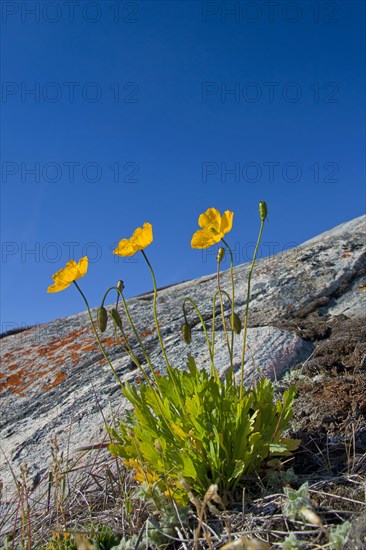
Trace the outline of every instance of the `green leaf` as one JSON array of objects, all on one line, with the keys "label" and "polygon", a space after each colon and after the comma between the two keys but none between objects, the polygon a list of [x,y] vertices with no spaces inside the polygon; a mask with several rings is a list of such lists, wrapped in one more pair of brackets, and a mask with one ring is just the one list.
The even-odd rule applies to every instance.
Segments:
[{"label": "green leaf", "polygon": [[197,477],[197,474],[196,469],[192,460],[189,456],[185,455],[182,456],[183,465],[181,473],[183,474],[183,477],[188,477],[193,479],[194,481]]},{"label": "green leaf", "polygon": [[282,445],[278,443],[271,443],[269,446],[270,453],[273,454],[284,454],[288,453],[288,449],[286,445]]},{"label": "green leaf", "polygon": [[334,527],[330,530],[330,534],[329,539],[333,544],[332,548],[336,550],[341,550],[344,546],[347,541],[349,533],[351,528],[351,523],[348,521],[346,521]]}]

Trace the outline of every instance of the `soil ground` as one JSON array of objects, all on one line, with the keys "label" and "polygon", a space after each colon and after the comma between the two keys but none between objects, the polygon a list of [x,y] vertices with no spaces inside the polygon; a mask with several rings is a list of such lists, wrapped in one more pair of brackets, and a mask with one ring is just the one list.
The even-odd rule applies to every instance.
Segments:
[{"label": "soil ground", "polygon": [[[338,487],[332,480],[333,489],[352,499],[352,487],[347,483],[342,484],[341,479],[348,474],[357,475],[365,479],[366,471],[366,325],[363,319],[352,319],[342,316],[330,319],[316,313],[305,319],[299,318],[291,320],[286,327],[296,331],[301,337],[312,340],[316,346],[313,354],[306,363],[293,372],[292,379],[297,385],[297,396],[294,407],[291,436],[302,440],[301,448],[295,454],[293,466],[295,473],[307,476],[313,480],[320,479],[339,479]],[[350,539],[347,544],[347,548],[361,550],[366,547],[366,514],[362,513],[353,523]]]}]

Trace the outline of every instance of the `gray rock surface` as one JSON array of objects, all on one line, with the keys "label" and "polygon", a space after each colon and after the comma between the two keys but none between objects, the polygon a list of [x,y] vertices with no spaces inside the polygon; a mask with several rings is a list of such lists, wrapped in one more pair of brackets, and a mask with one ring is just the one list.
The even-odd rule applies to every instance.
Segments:
[{"label": "gray rock surface", "polygon": [[[102,441],[105,436],[104,421],[121,414],[125,405],[120,388],[97,346],[90,327],[87,313],[79,314],[1,338],[0,396],[1,400],[0,441],[0,475],[6,487],[13,484],[7,458],[17,476],[22,462],[27,462],[32,476],[46,472],[50,462],[50,438],[56,435],[60,446],[72,456],[78,447]],[[257,262],[253,277],[246,358],[246,380],[248,384],[261,373],[272,378],[278,378],[295,366],[308,360],[317,345],[317,337],[303,324],[314,317],[327,319],[342,315],[352,319],[366,315],[366,289],[365,215],[339,226],[291,250]],[[217,289],[216,275],[211,275],[163,289],[159,292],[158,311],[162,335],[171,364],[184,368],[188,354],[194,355],[198,365],[209,368],[210,363],[203,330],[192,307],[186,307],[192,326],[192,344],[188,347],[182,342],[180,328],[183,322],[182,303],[186,295],[195,300],[208,324],[211,328],[212,298]],[[164,372],[164,363],[153,322],[152,305],[153,296],[150,292],[127,301],[141,338],[156,368]],[[109,328],[102,338],[121,381],[129,380],[139,384],[139,371],[128,356],[114,340],[112,332]],[[245,312],[249,263],[234,268],[236,295],[236,312],[242,317]],[[230,365],[218,309],[215,364],[223,375]],[[234,366],[238,375],[240,368],[242,335],[235,336]],[[222,287],[230,293],[229,271],[222,272]],[[131,332],[131,347],[143,362],[143,356]]]}]

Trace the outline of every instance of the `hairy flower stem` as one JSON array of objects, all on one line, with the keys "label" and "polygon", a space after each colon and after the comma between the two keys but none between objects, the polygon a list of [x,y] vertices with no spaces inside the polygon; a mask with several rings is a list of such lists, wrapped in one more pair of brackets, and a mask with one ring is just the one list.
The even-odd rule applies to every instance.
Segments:
[{"label": "hairy flower stem", "polygon": [[153,307],[155,323],[157,331],[159,341],[160,345],[166,364],[169,377],[172,382],[175,389],[177,395],[180,401],[182,400],[180,389],[178,388],[175,375],[171,366],[169,362],[163,342],[160,330],[157,312],[157,299],[158,293],[155,275],[151,264],[150,263],[144,250],[141,251],[150,270],[152,278],[154,290]]},{"label": "hairy flower stem", "polygon": [[[142,343],[139,337],[136,329],[132,319],[129,313],[126,301],[123,295],[119,289],[116,289],[122,300],[128,319],[148,363],[153,377],[156,385],[156,389],[152,384],[151,381],[147,375],[143,368],[131,350],[131,354],[135,357],[135,362],[138,366],[144,377],[146,382],[152,389],[154,398],[161,415],[168,430],[174,438],[174,431],[172,430],[171,423],[165,414],[164,409],[162,403],[162,394],[157,375],[155,373],[153,366],[145,348]],[[140,456],[141,462],[143,458]]]},{"label": "hairy flower stem", "polygon": [[[157,387],[156,390],[151,383],[151,381],[129,345],[125,334],[123,328],[119,327],[127,347],[127,351],[134,362],[138,367],[144,377],[146,382],[153,390],[153,394],[162,416],[169,431],[173,434],[169,422],[164,413],[164,411],[160,401],[161,397],[161,394],[157,377],[150,359],[146,350],[142,343],[129,312],[126,300],[125,299],[119,287],[111,287],[105,294],[103,300],[103,304],[109,291],[115,289],[117,293],[118,298],[121,298],[128,320],[134,332],[140,346],[149,365],[153,377]],[[112,366],[108,358],[106,358],[110,366]]]},{"label": "hairy flower stem", "polygon": [[[231,288],[232,292],[231,305],[231,318],[232,318],[234,314],[235,300],[235,289],[233,273],[233,263],[234,263],[232,250],[225,240],[222,237],[222,241],[226,247],[229,252],[230,256],[230,270]],[[234,329],[232,326],[231,343],[231,353],[233,357],[234,343]]]},{"label": "hairy flower stem", "polygon": [[[131,347],[128,342],[128,340],[123,328],[119,327],[115,323],[115,337],[117,341],[121,346],[122,350],[126,352],[130,357],[133,362],[138,368],[142,374],[146,382],[151,386],[151,382],[149,378]],[[117,336],[117,329],[119,329],[122,335],[123,343],[122,343],[121,339]]]},{"label": "hairy flower stem", "polygon": [[230,370],[233,371],[233,349],[230,345],[228,333],[226,325],[224,310],[223,300],[222,297],[223,291],[221,290],[220,279],[220,262],[217,262],[217,283],[220,302],[222,321],[223,325],[223,329],[225,334],[226,343],[228,348],[230,359]]},{"label": "hairy flower stem", "polygon": [[[121,346],[123,350],[129,355],[134,363],[139,369],[144,377],[147,384],[151,385],[151,381],[132,350],[131,346],[129,345],[127,337],[122,326],[118,326],[115,320],[112,317],[115,327],[114,334],[115,338]],[[116,311],[118,306],[120,296],[122,296],[120,288],[113,286],[108,288],[104,295],[101,305],[102,308],[107,297],[110,292],[115,290],[117,292]],[[125,345],[123,346],[121,342],[117,336],[117,328],[120,331]],[[139,342],[142,349],[148,362],[149,358],[143,345]],[[127,305],[125,302],[125,308],[127,316],[129,316],[129,313],[127,309]],[[129,319],[131,324],[132,324],[132,320]],[[136,334],[138,339],[137,332]]]},{"label": "hairy flower stem", "polygon": [[[121,299],[129,322],[142,351],[151,371],[153,377],[158,388],[159,388],[159,384],[152,364],[149,356],[147,352],[145,347],[142,342],[139,335],[128,309],[127,303],[122,293],[119,289],[116,289]],[[141,366],[138,361],[138,366],[143,373],[146,380],[149,380],[146,374]]]},{"label": "hairy flower stem", "polygon": [[207,345],[209,350],[211,365],[211,375],[215,374],[214,373],[214,358],[213,351],[211,348],[211,344],[209,338],[204,320],[198,307],[194,301],[194,300],[189,297],[186,297],[183,302],[183,311],[186,322],[188,322],[187,319],[185,309],[185,304],[187,301],[191,303],[195,310],[201,322],[205,336]]},{"label": "hairy flower stem", "polygon": [[249,308],[250,297],[251,283],[251,279],[254,268],[255,263],[262,234],[265,220],[262,218],[256,245],[254,252],[252,261],[248,277],[247,296],[246,307],[244,321],[243,345],[242,349],[241,366],[241,375],[240,394],[241,398],[243,394],[244,382],[245,358],[246,347],[247,333],[248,322]]},{"label": "hairy flower stem", "polygon": [[84,294],[79,286],[76,281],[72,281],[78,290],[82,297],[86,305],[90,322],[92,327],[93,332],[97,341],[104,358],[106,360],[119,384],[123,387],[123,385],[109,358],[105,351],[104,347],[99,336],[94,324],[88,302]]},{"label": "hairy flower stem", "polygon": [[101,307],[104,307],[104,303],[108,295],[112,290],[116,289],[116,287],[114,286],[112,287],[111,287],[106,290],[101,303]]},{"label": "hairy flower stem", "polygon": [[[213,298],[212,319],[212,341],[211,339],[212,347],[212,355],[214,356],[215,333],[216,312],[216,301],[219,294],[219,290],[218,292],[217,290]],[[222,293],[225,294],[231,304],[231,299],[227,292],[222,290]]]},{"label": "hairy flower stem", "polygon": [[161,335],[158,319],[157,312],[157,297],[158,293],[155,275],[152,267],[150,263],[144,250],[140,250],[150,270],[153,282],[154,292],[153,306],[155,323],[156,325],[158,337],[160,345],[167,367],[169,373],[171,376],[171,368],[166,352]]}]

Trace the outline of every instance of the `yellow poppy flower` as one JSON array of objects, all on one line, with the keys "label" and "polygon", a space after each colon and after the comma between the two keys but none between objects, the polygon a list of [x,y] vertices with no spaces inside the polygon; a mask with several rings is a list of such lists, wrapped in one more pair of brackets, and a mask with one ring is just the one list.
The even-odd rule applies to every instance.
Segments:
[{"label": "yellow poppy flower", "polygon": [[113,253],[120,256],[130,256],[134,255],[137,251],[142,250],[152,243],[153,239],[152,226],[150,223],[145,222],[142,228],[137,228],[134,232],[130,239],[122,239]]},{"label": "yellow poppy flower", "polygon": [[74,281],[82,277],[86,274],[88,267],[88,257],[86,256],[81,258],[77,264],[74,260],[70,260],[63,269],[56,272],[52,277],[54,284],[48,287],[47,292],[58,292],[67,288]]},{"label": "yellow poppy flower", "polygon": [[191,243],[192,248],[198,248],[200,249],[207,248],[219,242],[232,228],[233,217],[234,213],[228,210],[221,216],[218,210],[214,208],[209,208],[207,211],[199,216],[198,224],[202,229],[196,231],[192,238]]}]

